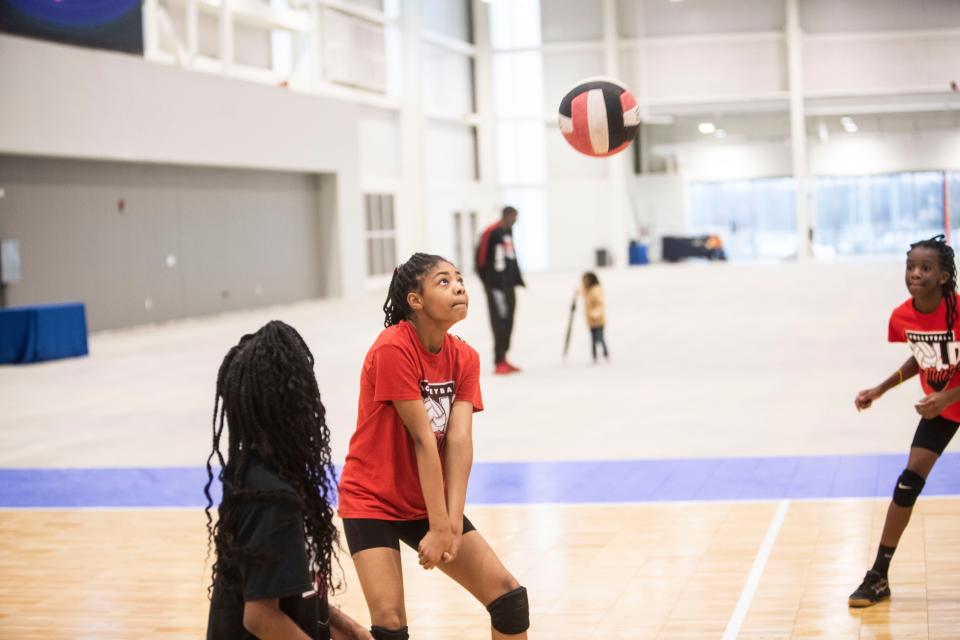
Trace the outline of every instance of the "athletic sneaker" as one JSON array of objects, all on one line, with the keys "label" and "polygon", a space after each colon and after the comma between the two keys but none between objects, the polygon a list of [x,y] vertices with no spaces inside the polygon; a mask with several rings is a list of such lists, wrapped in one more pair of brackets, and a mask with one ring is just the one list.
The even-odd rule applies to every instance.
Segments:
[{"label": "athletic sneaker", "polygon": [[849,596],[848,603],[850,607],[868,607],[877,603],[890,597],[891,593],[887,578],[872,570],[869,570],[860,586]]},{"label": "athletic sneaker", "polygon": [[498,375],[502,375],[514,373],[515,370],[506,363],[506,362],[496,363],[494,373]]},{"label": "athletic sneaker", "polygon": [[507,366],[511,373],[515,372],[519,372],[522,370],[519,368],[505,360],[503,364]]}]

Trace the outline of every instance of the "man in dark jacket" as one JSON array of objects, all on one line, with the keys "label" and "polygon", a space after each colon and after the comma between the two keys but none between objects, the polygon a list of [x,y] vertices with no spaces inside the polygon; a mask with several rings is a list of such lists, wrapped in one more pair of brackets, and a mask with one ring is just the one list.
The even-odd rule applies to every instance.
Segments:
[{"label": "man in dark jacket", "polygon": [[512,236],[512,228],[518,217],[518,210],[511,206],[505,206],[502,211],[501,219],[486,229],[481,236],[477,249],[475,262],[477,271],[483,282],[486,293],[495,346],[495,374],[506,374],[520,371],[506,360],[506,354],[509,349],[514,317],[516,299],[514,290],[516,286],[525,286],[518,264]]}]

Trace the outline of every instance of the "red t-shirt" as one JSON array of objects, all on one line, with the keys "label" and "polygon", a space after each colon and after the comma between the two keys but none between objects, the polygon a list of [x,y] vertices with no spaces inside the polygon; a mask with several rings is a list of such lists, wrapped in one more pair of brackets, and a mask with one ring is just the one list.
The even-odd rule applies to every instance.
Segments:
[{"label": "red t-shirt", "polygon": [[422,399],[436,435],[443,462],[443,447],[451,409],[455,400],[470,401],[475,412],[483,410],[479,381],[479,356],[473,348],[458,338],[447,334],[438,354],[431,353],[423,347],[412,325],[405,320],[382,331],[365,358],[361,374],[357,428],[351,439],[339,486],[339,515],[344,518],[370,518],[390,520],[426,519],[427,513],[419,478],[413,441],[391,401]]},{"label": "red t-shirt", "polygon": [[[908,342],[915,359],[920,367],[919,378],[925,394],[960,386],[960,376],[955,375],[960,361],[960,342],[955,341],[959,322],[956,319],[954,325],[948,333],[946,323],[946,301],[942,300],[937,309],[930,313],[921,313],[914,308],[912,299],[909,299],[894,310],[889,320],[889,342]],[[960,402],[949,405],[940,415],[949,420],[960,422]]]}]

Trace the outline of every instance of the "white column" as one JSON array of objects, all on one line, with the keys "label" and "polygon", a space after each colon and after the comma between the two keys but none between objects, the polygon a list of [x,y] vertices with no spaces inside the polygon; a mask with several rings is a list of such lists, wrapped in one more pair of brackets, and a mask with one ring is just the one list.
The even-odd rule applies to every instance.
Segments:
[{"label": "white column", "polygon": [[233,62],[234,54],[233,21],[232,17],[231,0],[221,0],[221,4],[219,16],[219,51],[222,67],[222,71],[224,75],[229,75]]},{"label": "white column", "polygon": [[426,249],[428,215],[427,210],[425,163],[426,121],[423,104],[423,77],[421,29],[421,0],[404,0],[400,6],[400,29],[402,41],[403,78],[400,117],[401,176],[402,184],[401,200],[398,212],[398,260],[404,260],[411,252]]},{"label": "white column", "polygon": [[473,31],[476,54],[474,61],[474,74],[475,110],[478,116],[477,133],[479,182],[485,187],[492,187],[497,181],[496,169],[495,120],[493,97],[492,54],[489,19],[489,3],[473,0]]},{"label": "white column", "polygon": [[[629,159],[629,150],[617,155],[598,161],[607,163],[609,185],[607,214],[607,248],[613,258],[616,265],[623,266],[627,261],[628,226],[631,214],[627,190],[627,170]],[[617,0],[603,0],[603,36],[604,66],[606,75],[620,80],[619,37],[617,24]]]},{"label": "white column", "polygon": [[798,259],[807,261],[812,255],[810,232],[812,226],[809,213],[807,143],[805,124],[805,113],[803,97],[802,36],[799,20],[798,0],[786,0],[786,37],[788,65],[790,116],[791,142],[793,174],[796,186],[796,222],[799,244]]},{"label": "white column", "polygon": [[159,44],[159,36],[158,17],[159,5],[158,0],[145,0],[142,20],[143,24],[145,58],[149,59],[158,52]]},{"label": "white column", "polygon": [[324,48],[327,40],[324,11],[319,5],[317,0],[311,0],[308,6],[308,10],[315,28],[315,31],[310,41],[309,50],[309,62],[307,66],[310,80],[309,85],[312,89],[318,88],[326,79]]},{"label": "white column", "polygon": [[198,24],[199,20],[198,11],[198,0],[189,0],[185,6],[186,40],[188,60],[191,69],[195,64],[196,58],[198,51]]}]

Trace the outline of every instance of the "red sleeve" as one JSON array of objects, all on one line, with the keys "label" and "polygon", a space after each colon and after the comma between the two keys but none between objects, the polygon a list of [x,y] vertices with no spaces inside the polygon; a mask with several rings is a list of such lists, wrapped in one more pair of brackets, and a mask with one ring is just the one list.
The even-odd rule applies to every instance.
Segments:
[{"label": "red sleeve", "polygon": [[483,406],[479,380],[480,372],[479,356],[475,350],[464,343],[463,347],[464,365],[460,374],[460,378],[457,382],[455,401],[469,401],[473,406],[475,412],[483,411]]},{"label": "red sleeve", "polygon": [[898,321],[896,309],[890,317],[888,328],[888,342],[906,342],[906,338],[902,323]]},{"label": "red sleeve", "polygon": [[482,234],[477,253],[476,262],[476,267],[479,269],[486,267],[488,262],[488,256],[490,249],[489,243],[491,234],[495,230],[497,225],[491,225]]},{"label": "red sleeve", "polygon": [[420,380],[421,372],[411,355],[397,345],[386,344],[377,349],[373,358],[373,369],[370,375],[374,385],[374,402],[387,402],[395,400],[414,400],[421,399]]}]

